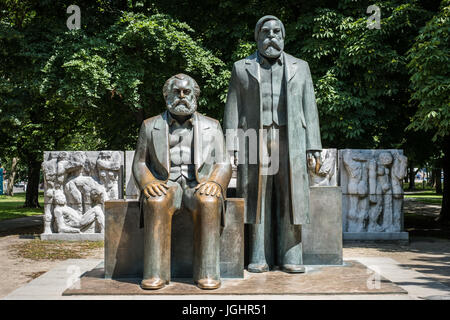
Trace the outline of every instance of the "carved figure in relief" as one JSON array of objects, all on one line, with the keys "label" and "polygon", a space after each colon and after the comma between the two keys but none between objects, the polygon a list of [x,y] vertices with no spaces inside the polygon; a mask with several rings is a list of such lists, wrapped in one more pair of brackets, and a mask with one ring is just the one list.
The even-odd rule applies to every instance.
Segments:
[{"label": "carved figure in relief", "polygon": [[51,152],[48,160],[43,162],[42,165],[44,181],[46,188],[44,195],[44,233],[48,234],[52,232],[52,217],[53,219],[52,211],[57,173],[57,161],[58,153],[54,152]]},{"label": "carved figure in relief", "polygon": [[316,162],[315,158],[309,155],[307,160],[309,177],[310,177],[310,186],[331,186],[331,180],[335,174],[336,160],[336,151],[328,149],[327,150],[323,149],[321,155],[321,159],[322,165],[321,165],[318,173],[316,173]]},{"label": "carved figure in relief", "polygon": [[55,202],[54,213],[55,219],[57,223],[57,231],[60,233],[79,233],[88,229],[94,229],[97,224],[100,233],[104,233],[104,217],[102,205],[104,198],[104,191],[100,188],[95,188],[91,190],[91,199],[95,202],[93,207],[83,214],[67,205],[65,194],[60,190],[56,190],[54,194],[54,204]]},{"label": "carved figure in relief", "polygon": [[365,221],[368,215],[368,202],[366,198],[368,194],[368,186],[367,182],[368,176],[368,169],[366,165],[363,164],[368,161],[367,157],[360,153],[352,153],[350,150],[343,153],[343,160],[345,168],[348,174],[348,186],[347,186],[349,197],[349,208],[347,216],[347,232],[360,232],[364,231],[365,225]]},{"label": "carved figure in relief", "polygon": [[98,156],[96,163],[96,166],[100,182],[105,186],[106,192],[106,200],[113,199],[117,199],[119,196],[119,190],[118,183],[120,166],[121,164],[120,159],[120,155],[118,152],[108,151],[101,151]]}]

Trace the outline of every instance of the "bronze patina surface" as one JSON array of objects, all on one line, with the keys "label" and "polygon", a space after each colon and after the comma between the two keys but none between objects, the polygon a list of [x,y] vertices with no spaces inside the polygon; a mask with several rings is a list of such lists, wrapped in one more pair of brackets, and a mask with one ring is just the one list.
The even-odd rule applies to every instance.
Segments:
[{"label": "bronze patina surface", "polygon": [[193,217],[194,239],[193,279],[201,289],[217,289],[220,285],[219,257],[220,229],[225,224],[224,199],[231,176],[231,164],[226,152],[222,131],[218,121],[196,112],[200,89],[195,80],[185,74],[178,74],[168,79],[163,88],[163,94],[166,101],[167,111],[160,115],[144,120],[140,131],[132,168],[134,177],[141,192],[141,222],[144,229],[144,244],[143,279],[140,285],[146,289],[160,289],[170,281],[170,271],[172,216],[180,211],[187,212]]},{"label": "bronze patina surface", "polygon": [[[250,57],[234,62],[224,114],[224,128],[227,134],[227,141],[233,141],[234,157],[238,167],[236,196],[246,198],[246,223],[250,224],[249,229],[249,251],[250,258],[248,270],[252,272],[265,272],[273,265],[278,265],[288,272],[304,272],[303,263],[301,237],[301,226],[310,222],[309,211],[309,187],[307,167],[314,162],[310,160],[315,158],[315,173],[320,170],[320,153],[322,149],[318,115],[313,84],[308,63],[284,52],[285,29],[282,22],[274,16],[264,16],[257,23],[255,29],[255,39],[258,49]],[[263,154],[267,153],[279,159],[279,170],[270,174],[264,174],[263,161],[251,163],[250,159],[254,153]],[[245,136],[238,132],[258,132],[258,143],[247,143]],[[252,145],[257,145],[257,150],[252,149]],[[267,132],[266,138],[261,132]]]}]

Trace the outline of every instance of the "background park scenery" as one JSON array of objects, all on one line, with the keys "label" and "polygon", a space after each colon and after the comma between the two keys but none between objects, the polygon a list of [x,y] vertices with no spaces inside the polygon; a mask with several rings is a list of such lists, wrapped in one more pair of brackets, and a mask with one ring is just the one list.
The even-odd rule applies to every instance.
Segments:
[{"label": "background park scenery", "polygon": [[[161,88],[167,78],[182,71],[196,79],[202,91],[198,111],[221,121],[233,62],[255,52],[254,25],[263,14],[277,15],[286,27],[285,51],[308,62],[312,73],[319,112],[323,148],[403,149],[409,161],[407,188],[414,189],[415,168],[427,167],[429,174],[426,186],[434,190],[417,196],[436,203],[443,201],[438,224],[444,225],[450,221],[450,37],[450,0],[422,0],[360,1],[289,0],[277,1],[256,0],[230,1],[204,0],[194,1],[110,1],[0,0],[0,160],[10,184],[4,191],[10,196],[0,196],[0,220],[42,212],[42,195],[38,192],[42,179],[41,167],[44,150],[134,150],[140,125],[143,120],[166,110]],[[67,8],[74,3],[81,9],[80,29],[69,30]],[[368,19],[374,14],[366,9],[373,4],[379,8],[379,27],[368,27]],[[26,195],[11,197],[14,181],[27,181]]]}]

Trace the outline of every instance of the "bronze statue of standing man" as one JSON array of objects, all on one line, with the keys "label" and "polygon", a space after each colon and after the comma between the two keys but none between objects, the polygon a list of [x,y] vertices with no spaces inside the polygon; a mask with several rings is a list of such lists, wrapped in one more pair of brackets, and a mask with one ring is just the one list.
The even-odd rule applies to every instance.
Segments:
[{"label": "bronze statue of standing man", "polygon": [[[302,259],[301,232],[301,225],[309,222],[309,186],[307,168],[307,162],[314,157],[316,161],[316,173],[320,166],[321,144],[318,113],[316,105],[313,84],[308,63],[284,52],[285,29],[281,21],[274,16],[264,16],[256,23],[255,34],[258,50],[250,56],[236,62],[233,67],[225,109],[224,124],[228,141],[236,141],[236,134],[240,140],[245,139],[238,131],[256,130],[258,137],[257,153],[261,154],[264,150],[273,158],[279,158],[278,170],[273,174],[264,174],[262,162],[250,163],[252,145],[241,140],[239,144],[245,148],[235,153],[235,163],[238,156],[237,195],[246,199],[246,223],[250,224],[249,262],[248,272],[264,272],[269,270],[269,266],[277,265],[287,272],[305,272]],[[239,149],[234,143],[233,150]]]},{"label": "bronze statue of standing man", "polygon": [[133,175],[141,191],[141,222],[144,228],[144,267],[141,285],[142,289],[160,289],[170,282],[171,230],[172,217],[175,213],[184,214],[192,214],[194,226],[194,251],[193,264],[194,281],[200,289],[215,289],[220,287],[219,251],[221,226],[225,225],[224,199],[231,174],[231,164],[225,149],[223,133],[217,120],[202,115],[196,112],[200,89],[194,79],[184,74],[177,74],[166,81],[163,91],[168,111],[155,117],[144,120],[140,130],[139,137],[133,163]]}]

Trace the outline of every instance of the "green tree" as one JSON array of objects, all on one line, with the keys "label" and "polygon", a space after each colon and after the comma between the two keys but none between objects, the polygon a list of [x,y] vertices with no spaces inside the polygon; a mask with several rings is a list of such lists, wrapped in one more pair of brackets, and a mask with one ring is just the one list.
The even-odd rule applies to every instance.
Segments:
[{"label": "green tree", "polygon": [[444,186],[442,207],[440,215],[440,221],[450,222],[450,42],[449,38],[450,28],[450,0],[443,0],[439,13],[432,18],[421,31],[410,51],[408,57],[410,61],[408,65],[411,75],[411,84],[413,91],[412,98],[418,105],[418,109],[407,129],[433,132],[433,142],[442,146],[443,154]]},{"label": "green tree", "polygon": [[[139,125],[145,117],[155,115],[165,108],[161,90],[164,81],[175,73],[186,72],[195,77],[202,89],[199,111],[218,116],[220,112],[220,101],[224,101],[229,72],[225,70],[223,62],[203,47],[199,39],[188,25],[162,14],[144,15],[141,7],[135,2],[114,1],[78,1],[82,14],[82,29],[70,31],[66,26],[66,9],[71,1],[25,1],[7,0],[0,3],[1,22],[0,27],[0,59],[4,62],[0,66],[0,124],[4,139],[3,143],[15,148],[20,158],[28,166],[28,186],[25,206],[38,207],[37,195],[43,151],[47,150],[106,149],[134,148]],[[9,152],[5,149],[0,150],[0,155]]]}]

